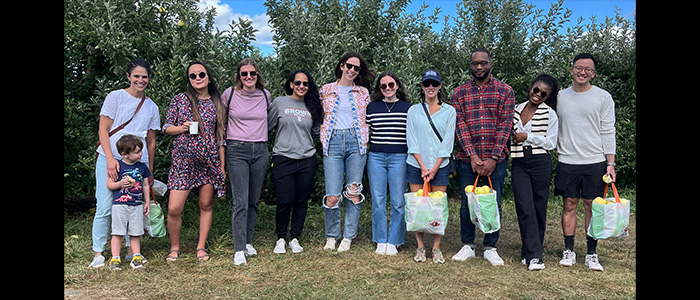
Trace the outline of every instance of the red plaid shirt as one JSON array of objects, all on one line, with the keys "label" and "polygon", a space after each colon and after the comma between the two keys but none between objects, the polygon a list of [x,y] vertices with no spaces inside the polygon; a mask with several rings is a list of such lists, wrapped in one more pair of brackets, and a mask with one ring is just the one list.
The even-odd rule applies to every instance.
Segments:
[{"label": "red plaid shirt", "polygon": [[455,89],[452,95],[451,102],[456,111],[457,116],[456,135],[460,145],[457,156],[462,161],[470,162],[469,155],[476,154],[482,159],[497,158],[498,163],[506,158],[507,142],[512,126],[515,101],[515,96],[513,88],[492,76],[483,88],[479,88],[473,79]]}]

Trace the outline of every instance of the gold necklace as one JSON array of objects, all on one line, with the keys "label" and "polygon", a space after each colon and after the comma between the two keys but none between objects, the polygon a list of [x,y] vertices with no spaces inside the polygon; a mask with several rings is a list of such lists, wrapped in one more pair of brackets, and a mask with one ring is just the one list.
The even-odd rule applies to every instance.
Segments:
[{"label": "gold necklace", "polygon": [[390,111],[391,113],[391,109],[393,109],[394,106],[398,100],[392,103],[392,104],[391,108],[387,105],[387,102],[385,98],[384,101],[383,101],[389,113]]}]

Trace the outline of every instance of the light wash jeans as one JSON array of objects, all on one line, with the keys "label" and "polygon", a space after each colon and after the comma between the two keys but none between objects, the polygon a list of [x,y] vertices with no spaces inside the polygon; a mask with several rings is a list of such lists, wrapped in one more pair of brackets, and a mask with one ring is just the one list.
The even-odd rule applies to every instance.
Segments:
[{"label": "light wash jeans", "polygon": [[[404,195],[407,186],[406,175],[406,165],[407,153],[370,152],[368,156],[367,168],[372,204],[372,241],[379,243],[388,243],[397,246],[404,244],[405,235],[404,202]],[[390,198],[390,218],[387,235],[387,184]]]},{"label": "light wash jeans", "polygon": [[234,251],[241,251],[245,250],[246,244],[252,244],[255,224],[258,214],[258,204],[261,195],[269,158],[267,144],[266,142],[249,142],[233,140],[227,140],[226,151],[226,169],[231,182],[233,212],[232,213],[232,231],[234,243]]},{"label": "light wash jeans", "polygon": [[[345,192],[343,182],[345,178],[346,186],[354,184],[359,185],[359,193],[362,189],[362,179],[366,161],[367,155],[360,155],[358,144],[352,129],[345,129],[341,130],[333,130],[328,146],[328,155],[324,155],[323,160],[324,163],[325,189],[326,194],[322,200],[325,213],[325,237],[339,239],[341,235],[341,228],[340,224],[341,218],[340,206],[343,201],[344,195],[347,199],[347,187]],[[361,201],[356,204],[348,198],[345,205],[345,225],[343,235],[344,238],[351,239],[355,238],[357,233],[359,222],[361,204],[365,197],[360,192],[359,196]],[[326,206],[326,197],[331,196],[337,196],[339,201],[332,207]]]},{"label": "light wash jeans", "polygon": [[[96,196],[96,207],[92,230],[92,239],[93,243],[92,247],[94,252],[104,252],[107,243],[110,236],[111,220],[113,196],[113,191],[109,190],[106,185],[107,181],[106,158],[103,154],[99,154],[95,165],[96,187],[95,198]],[[125,235],[125,240],[126,246],[130,248],[130,240],[129,235]]]}]

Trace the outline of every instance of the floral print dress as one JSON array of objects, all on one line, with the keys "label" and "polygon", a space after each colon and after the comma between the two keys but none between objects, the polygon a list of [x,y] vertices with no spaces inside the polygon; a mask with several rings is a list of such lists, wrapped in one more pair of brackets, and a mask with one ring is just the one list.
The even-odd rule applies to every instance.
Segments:
[{"label": "floral print dress", "polygon": [[[223,197],[225,193],[225,176],[222,170],[219,148],[216,138],[216,107],[211,99],[199,100],[199,107],[201,118],[199,125],[199,134],[193,136],[187,132],[175,136],[173,141],[171,166],[168,177],[167,189],[176,190],[187,190],[208,184],[213,184],[217,197]],[[172,98],[167,114],[163,130],[170,126],[180,126],[185,122],[194,120],[189,99],[183,92]]]}]

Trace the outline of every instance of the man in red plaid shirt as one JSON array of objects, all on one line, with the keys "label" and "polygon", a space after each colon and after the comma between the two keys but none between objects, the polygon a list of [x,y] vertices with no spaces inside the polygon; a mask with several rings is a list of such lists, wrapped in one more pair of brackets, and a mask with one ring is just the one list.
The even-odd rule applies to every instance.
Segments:
[{"label": "man in red plaid shirt", "polygon": [[[515,101],[515,94],[511,87],[491,75],[492,64],[490,54],[485,48],[478,48],[472,52],[470,63],[472,79],[455,89],[452,94],[451,103],[455,109],[457,114],[456,134],[459,144],[457,156],[458,160],[458,173],[462,200],[460,212],[461,222],[461,238],[463,245],[459,252],[452,257],[453,260],[462,261],[475,256],[475,226],[470,220],[466,194],[462,192],[467,185],[474,184],[477,175],[484,177],[490,176],[493,187],[497,194],[497,201],[500,215],[501,211],[501,198],[506,171],[507,161],[507,141],[512,128],[512,124]],[[503,261],[496,251],[496,243],[499,238],[500,231],[486,234],[483,241],[484,249],[484,256],[493,266],[503,265]]]}]

